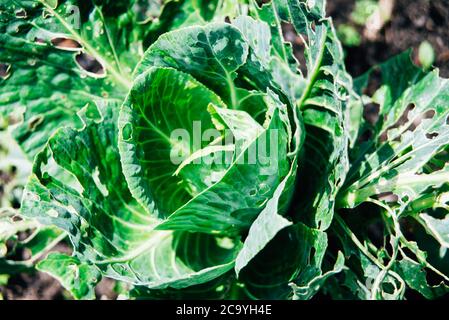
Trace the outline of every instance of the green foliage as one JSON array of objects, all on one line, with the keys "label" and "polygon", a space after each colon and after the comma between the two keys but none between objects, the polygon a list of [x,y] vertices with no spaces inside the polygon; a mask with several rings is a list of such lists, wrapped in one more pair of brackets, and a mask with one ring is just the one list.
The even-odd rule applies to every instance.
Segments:
[{"label": "green foliage", "polygon": [[338,26],[338,28],[337,33],[339,38],[344,45],[350,47],[356,47],[360,45],[362,40],[361,36],[357,30],[353,26],[345,24],[342,24]]},{"label": "green foliage", "polygon": [[[343,52],[331,19],[325,16],[325,1],[275,0],[260,5],[253,1],[45,1],[33,1],[4,1],[0,6],[0,60],[9,72],[0,80],[0,112],[5,119],[21,119],[7,128],[32,163],[18,215],[8,203],[0,216],[0,274],[10,274],[34,267],[53,276],[77,299],[95,299],[95,287],[103,277],[116,279],[121,296],[137,299],[312,299],[318,292],[336,299],[403,299],[413,290],[430,300],[446,293],[449,270],[448,260],[449,158],[449,81],[438,76],[438,71],[425,72],[411,63],[408,51],[378,66],[354,81],[345,69]],[[287,23],[304,43],[304,73],[283,33]],[[41,257],[66,236],[74,252],[70,255],[54,252]],[[10,254],[20,249],[31,250],[31,258],[18,263]],[[79,8],[79,24],[69,14]],[[25,231],[32,235],[24,241],[18,235]],[[377,107],[378,114],[366,114],[371,107]],[[70,49],[60,39],[72,39]],[[380,83],[373,92],[372,77]],[[439,280],[436,286],[428,280],[430,276]],[[90,60],[97,69],[83,65]]]},{"label": "green foliage", "polygon": [[420,44],[418,53],[420,65],[421,64],[425,70],[430,69],[435,61],[435,52],[432,46],[428,41],[425,41]]}]

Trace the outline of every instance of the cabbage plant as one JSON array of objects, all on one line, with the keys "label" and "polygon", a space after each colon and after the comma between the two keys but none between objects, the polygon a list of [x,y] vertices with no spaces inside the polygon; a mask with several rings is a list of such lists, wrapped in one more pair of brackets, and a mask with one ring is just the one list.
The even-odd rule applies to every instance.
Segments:
[{"label": "cabbage plant", "polygon": [[[273,0],[263,3],[239,0],[209,1],[5,0],[0,5],[0,61],[5,71],[0,81],[0,113],[7,118],[20,117],[19,123],[9,125],[8,130],[32,165],[18,214],[50,246],[38,246],[37,269],[52,275],[77,299],[95,299],[95,287],[103,277],[122,282],[127,298],[309,299],[319,293],[337,299],[403,299],[413,290],[430,299],[447,293],[447,241],[449,85],[435,70],[427,73],[412,64],[407,51],[353,80],[344,67],[344,54],[330,18],[325,16],[325,1]],[[71,244],[73,255],[47,251],[64,237]],[[285,38],[286,25],[292,27],[303,50],[300,54]],[[0,274],[16,266],[4,253]],[[15,232],[0,232],[1,242],[9,241]],[[5,230],[13,230],[15,219],[5,218]],[[437,286],[428,282],[430,274],[439,280]],[[368,109],[376,109],[374,117],[366,114]]]}]

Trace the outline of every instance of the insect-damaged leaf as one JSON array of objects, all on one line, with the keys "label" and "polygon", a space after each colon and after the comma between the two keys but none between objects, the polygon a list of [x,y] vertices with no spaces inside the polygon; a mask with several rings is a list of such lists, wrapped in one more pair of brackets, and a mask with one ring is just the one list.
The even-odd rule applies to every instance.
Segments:
[{"label": "insect-damaged leaf", "polygon": [[[209,103],[225,106],[216,95],[190,76],[173,69],[161,68],[153,68],[138,78],[128,99],[123,106],[120,122],[120,148],[124,165],[124,172],[133,194],[148,210],[152,214],[168,219],[157,228],[197,231],[212,233],[232,233],[248,227],[256,215],[273,192],[273,187],[285,176],[288,160],[286,156],[287,146],[286,128],[280,116],[282,106],[272,105],[272,114],[264,128],[260,127],[260,132],[245,144],[246,148],[231,159],[224,159],[230,162],[224,173],[213,183],[203,190],[192,189],[188,182],[183,177],[183,169],[179,175],[173,176],[179,163],[174,164],[172,154],[180,149],[186,153],[185,158],[209,145],[209,141],[202,141],[202,136],[207,129],[213,129],[214,125],[207,109]],[[170,136],[174,129],[182,129],[192,139],[178,141]],[[240,117],[228,118],[228,129],[235,127],[231,121],[242,121]],[[167,100],[155,99],[157,93],[163,93]],[[264,153],[257,149],[265,147]],[[205,166],[203,162],[195,166]],[[269,149],[275,147],[274,151]]]},{"label": "insect-damaged leaf", "polygon": [[169,31],[171,22],[176,17],[164,15],[164,23],[160,24],[158,19],[167,4],[172,5],[172,1],[145,2],[136,0],[124,1],[79,1],[75,0],[57,1],[47,1],[5,0],[0,5],[0,45],[2,49],[0,53],[0,63],[8,65],[8,77],[0,79],[0,114],[7,115],[12,114],[23,115],[23,120],[14,131],[14,136],[31,159],[45,144],[54,131],[63,126],[78,127],[82,126],[76,114],[86,105],[92,105],[94,100],[109,98],[123,99],[132,84],[131,74],[146,48],[160,29]]},{"label": "insect-damaged leaf", "polygon": [[[425,74],[417,67],[413,66],[409,58],[409,53],[405,53],[379,66],[383,81],[381,86],[375,94],[372,100],[380,105],[379,114],[379,121],[373,126],[366,122],[361,129],[360,134],[367,130],[371,132],[371,139],[361,144],[352,151],[353,160],[350,172],[344,189],[341,193],[342,205],[349,207],[353,207],[369,199],[385,194],[391,194],[397,196],[399,205],[403,208],[411,202],[419,197],[430,188],[438,188],[448,181],[447,165],[443,165],[441,169],[432,164],[434,158],[446,148],[449,135],[448,125],[449,111],[447,107],[449,103],[449,81],[439,77],[437,71]],[[401,77],[392,77],[393,74],[401,74]]]}]

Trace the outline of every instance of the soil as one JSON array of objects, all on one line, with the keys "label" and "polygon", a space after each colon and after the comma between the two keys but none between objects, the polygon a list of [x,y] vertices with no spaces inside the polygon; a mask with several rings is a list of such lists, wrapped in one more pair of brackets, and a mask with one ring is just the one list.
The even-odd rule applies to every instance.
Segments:
[{"label": "soil", "polygon": [[61,285],[50,276],[44,273],[36,272],[37,273],[29,274],[23,273],[10,278],[6,287],[0,287],[0,292],[4,300],[59,300],[64,299],[64,291]]},{"label": "soil", "polygon": [[[413,60],[418,64],[417,52],[420,45],[423,41],[431,42],[436,54],[435,66],[439,68],[441,76],[449,78],[449,0],[396,0],[391,20],[380,31],[376,40],[372,41],[363,37],[360,47],[344,48],[347,54],[346,63],[348,70],[353,76],[357,76],[368,70],[372,66],[384,61],[390,57],[409,49],[413,49]],[[327,14],[332,17],[336,26],[343,23],[353,25],[359,32],[363,34],[363,27],[357,26],[352,22],[350,16],[356,0],[329,0]]]},{"label": "soil", "polygon": [[[34,272],[29,274],[23,273],[13,276],[10,278],[6,287],[0,287],[0,293],[5,300],[56,300],[71,299],[70,294],[61,286],[59,282],[49,275],[41,272]],[[114,300],[118,297],[114,291],[115,281],[108,279],[104,279],[96,286],[96,295],[97,299],[106,300]]]},{"label": "soil", "polygon": [[[440,69],[440,74],[444,77],[449,77],[449,0],[396,0],[392,17],[379,32],[375,40],[370,40],[365,37],[362,38],[361,46],[355,47],[345,47],[346,57],[346,64],[349,72],[354,76],[360,75],[373,66],[389,58],[410,48],[414,49],[412,57],[417,64],[417,50],[422,41],[429,41],[435,49],[436,55],[435,66]],[[21,274],[11,277],[7,287],[0,287],[0,293],[6,300],[34,300],[41,299],[50,300],[71,298],[57,281],[45,274],[37,272],[32,274]],[[353,25],[363,35],[363,27],[355,25],[350,18],[356,0],[328,0],[328,15],[333,17],[336,27],[343,23]],[[114,291],[114,280],[104,280],[97,286],[96,293],[98,299],[115,299],[117,295]]]}]

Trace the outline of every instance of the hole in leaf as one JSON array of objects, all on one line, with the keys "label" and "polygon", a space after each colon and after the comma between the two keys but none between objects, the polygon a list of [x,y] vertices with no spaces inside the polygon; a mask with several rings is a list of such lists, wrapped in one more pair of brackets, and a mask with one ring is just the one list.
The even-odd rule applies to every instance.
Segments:
[{"label": "hole in leaf", "polygon": [[30,131],[34,131],[37,127],[38,126],[43,122],[44,118],[43,116],[39,115],[40,116],[36,116],[31,119],[28,124],[28,127]]},{"label": "hole in leaf", "polygon": [[[393,125],[389,127],[381,134],[380,141],[384,142],[391,138],[394,141],[400,141],[400,136],[394,137],[396,138],[389,137],[389,132],[390,130],[399,128],[403,126],[409,122],[409,115],[411,111],[415,108],[415,104],[409,104],[406,108],[403,113],[399,118]],[[405,131],[414,131],[422,120],[421,118],[417,124],[418,117]]]},{"label": "hole in leaf", "polygon": [[435,132],[433,133],[428,133],[427,132],[426,137],[431,140],[432,139],[436,138],[439,134]]},{"label": "hole in leaf", "polygon": [[17,166],[13,165],[11,165],[10,170],[11,175],[15,176],[17,173]]},{"label": "hole in leaf", "polygon": [[6,79],[10,76],[11,72],[11,65],[9,64],[0,63],[0,78],[5,80]]},{"label": "hole in leaf", "polygon": [[76,55],[75,59],[79,66],[84,70],[90,74],[90,75],[99,77],[105,75],[105,71],[103,67],[100,62],[93,57],[85,53],[81,53],[77,55]]},{"label": "hole in leaf", "polygon": [[431,109],[433,110],[429,110],[424,113],[423,118],[424,119],[432,119],[435,115],[436,114],[435,110]]},{"label": "hole in leaf", "polygon": [[423,120],[428,119],[432,119],[435,115],[435,111],[433,110],[429,110],[419,116],[415,118],[412,124],[411,124],[407,130],[410,131],[415,131],[416,128],[419,127]]},{"label": "hole in leaf", "polygon": [[264,5],[262,4],[270,3],[271,0],[256,0],[256,3],[260,9],[262,6]]},{"label": "hole in leaf", "polygon": [[23,9],[20,9],[15,12],[16,18],[23,19],[27,17],[27,15],[26,11],[22,8]]},{"label": "hole in leaf", "polygon": [[[43,179],[53,179],[57,180],[62,181],[68,186],[73,189],[80,194],[83,194],[84,190],[83,186],[76,175],[65,168],[59,165],[52,156],[49,156],[46,163],[42,163],[41,168],[40,167],[42,173]],[[68,206],[66,210],[72,211],[76,211],[72,206]]]},{"label": "hole in leaf", "polygon": [[17,222],[23,221],[23,218],[19,216],[17,216],[17,215],[13,217],[12,220],[12,221]]},{"label": "hole in leaf", "polygon": [[59,49],[73,51],[77,51],[83,47],[75,40],[68,38],[59,37],[51,39],[51,41],[52,45]]},{"label": "hole in leaf", "polygon": [[[385,131],[380,135],[379,139],[381,143],[382,141],[382,143],[387,141],[388,140],[388,136],[387,131]],[[398,140],[393,140],[396,141]]]},{"label": "hole in leaf", "polygon": [[24,248],[22,252],[22,258],[23,260],[27,260],[31,259],[32,255],[32,253],[30,249],[28,248]]},{"label": "hole in leaf", "polygon": [[27,230],[25,231],[21,231],[17,234],[19,242],[20,241],[25,241],[29,238],[32,233],[32,230]]},{"label": "hole in leaf", "polygon": [[45,40],[41,39],[42,38],[35,37],[34,42],[38,44],[45,45]]},{"label": "hole in leaf", "polygon": [[[401,116],[394,125],[389,128],[389,129],[398,128],[402,125],[406,124],[409,120],[409,115],[411,111],[415,108],[415,105],[413,104],[409,104],[402,115]],[[413,127],[414,123],[413,122],[407,130],[413,131],[417,128],[415,127],[417,126]]]},{"label": "hole in leaf", "polygon": [[303,45],[302,40],[298,37],[297,37],[296,33],[292,24],[284,21],[280,24],[282,25],[282,29],[284,32],[284,40],[293,44]]},{"label": "hole in leaf", "polygon": [[42,12],[42,17],[43,19],[47,19],[51,17],[53,17],[53,15],[48,9],[44,9]]}]

